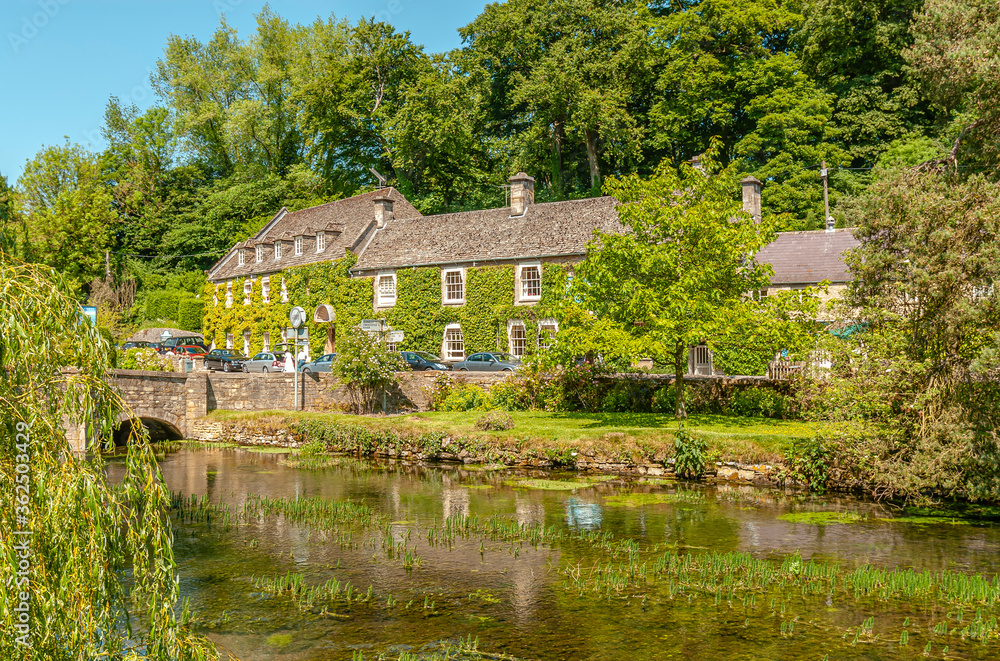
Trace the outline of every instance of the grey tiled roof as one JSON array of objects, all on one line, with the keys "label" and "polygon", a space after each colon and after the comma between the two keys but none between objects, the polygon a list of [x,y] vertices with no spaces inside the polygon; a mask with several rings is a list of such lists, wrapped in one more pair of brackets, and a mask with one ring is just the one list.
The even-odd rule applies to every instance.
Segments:
[{"label": "grey tiled roof", "polygon": [[757,263],[770,263],[774,271],[770,284],[805,284],[816,283],[827,280],[833,283],[844,283],[851,280],[850,274],[844,260],[844,253],[860,244],[850,229],[842,229],[831,232],[823,230],[779,233],[776,240],[764,247],[756,256]]},{"label": "grey tiled roof", "polygon": [[596,229],[608,233],[624,231],[616,212],[617,201],[610,197],[577,200],[529,205],[522,216],[511,218],[509,207],[429,216],[418,218],[406,218],[395,212],[395,219],[376,232],[359,258],[354,270],[359,271],[410,266],[493,260],[507,260],[516,258],[583,254]]},{"label": "grey tiled roof", "polygon": [[[422,215],[395,188],[386,188],[294,212],[281,211],[257,235],[237,244],[208,271],[209,280],[216,281],[237,277],[270,273],[294,266],[331,260],[344,256],[346,250],[356,250],[362,246],[367,234],[375,227],[375,197],[387,195],[393,199],[394,214],[418,218]],[[264,244],[263,260],[258,264],[252,252],[248,255],[243,266],[239,266],[236,251],[242,248],[252,248],[258,244]],[[315,239],[317,230],[326,232],[324,252],[317,253]],[[304,235],[303,255],[295,256],[293,238],[298,235]],[[284,239],[281,260],[274,260],[273,242],[277,239]]]}]

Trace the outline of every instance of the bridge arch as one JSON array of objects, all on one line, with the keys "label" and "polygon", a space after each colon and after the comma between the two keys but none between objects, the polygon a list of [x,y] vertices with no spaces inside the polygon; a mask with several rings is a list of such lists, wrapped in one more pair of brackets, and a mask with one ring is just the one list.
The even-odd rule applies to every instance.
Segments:
[{"label": "bridge arch", "polygon": [[167,440],[179,440],[184,439],[185,421],[170,412],[162,410],[134,410],[129,413],[122,413],[114,435],[114,441],[117,446],[126,445],[133,429],[136,424],[140,424],[147,429],[151,442]]}]

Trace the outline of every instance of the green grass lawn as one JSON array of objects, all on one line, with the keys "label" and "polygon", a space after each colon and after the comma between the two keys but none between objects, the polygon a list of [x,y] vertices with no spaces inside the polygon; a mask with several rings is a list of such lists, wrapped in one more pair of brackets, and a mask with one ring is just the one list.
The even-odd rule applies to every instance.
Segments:
[{"label": "green grass lawn", "polygon": [[[273,416],[293,419],[326,419],[378,427],[390,427],[414,433],[443,432],[453,436],[474,436],[525,439],[562,446],[571,445],[581,447],[598,444],[623,442],[646,445],[672,445],[673,433],[678,427],[678,421],[668,414],[634,413],[566,413],[535,411],[510,413],[515,424],[512,430],[500,432],[475,431],[474,422],[481,414],[477,412],[422,412],[399,416],[357,416],[335,413],[292,412],[280,411],[246,413],[218,411],[211,414],[215,419],[232,420]],[[728,460],[772,462],[781,460],[786,449],[797,439],[807,439],[826,427],[819,423],[761,418],[747,418],[718,415],[691,415],[683,424],[687,430],[704,439],[715,459]]]}]

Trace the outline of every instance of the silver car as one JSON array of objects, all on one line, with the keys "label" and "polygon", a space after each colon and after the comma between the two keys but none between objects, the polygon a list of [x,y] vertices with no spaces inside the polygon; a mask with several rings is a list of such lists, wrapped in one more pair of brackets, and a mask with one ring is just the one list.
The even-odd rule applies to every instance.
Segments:
[{"label": "silver car", "polygon": [[251,358],[243,363],[243,372],[284,372],[284,359],[281,353],[267,352],[261,352]]},{"label": "silver car", "polygon": [[336,353],[330,353],[322,356],[311,362],[302,365],[301,370],[303,373],[324,372],[331,372],[332,366],[336,359],[337,355]]},{"label": "silver car", "polygon": [[512,372],[520,367],[521,361],[512,355],[502,352],[480,352],[472,355],[464,361],[458,362],[452,368],[457,371],[501,371]]}]

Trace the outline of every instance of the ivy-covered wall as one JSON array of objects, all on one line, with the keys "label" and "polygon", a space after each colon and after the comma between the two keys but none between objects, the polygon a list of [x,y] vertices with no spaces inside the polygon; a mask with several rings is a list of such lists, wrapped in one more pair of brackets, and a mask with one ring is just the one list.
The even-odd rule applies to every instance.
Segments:
[{"label": "ivy-covered wall", "polygon": [[[272,349],[281,341],[281,331],[288,326],[288,314],[291,306],[298,305],[307,310],[311,353],[314,358],[323,352],[328,324],[313,323],[312,316],[319,305],[328,303],[335,311],[337,335],[364,319],[383,318],[392,329],[404,331],[405,338],[398,348],[440,353],[444,330],[449,323],[460,323],[467,354],[485,350],[508,350],[507,321],[515,318],[525,323],[527,348],[537,347],[537,321],[546,318],[561,320],[561,311],[567,302],[568,274],[566,266],[550,263],[542,264],[542,298],[535,305],[515,305],[515,265],[474,267],[466,269],[465,304],[461,306],[442,306],[440,268],[432,267],[397,270],[397,299],[394,307],[377,311],[373,307],[373,279],[369,277],[351,278],[349,271],[357,259],[351,254],[338,260],[291,268],[270,275],[270,303],[263,303],[260,277],[254,281],[249,305],[243,305],[244,278],[233,279],[233,306],[225,307],[226,284],[206,284],[203,330],[207,341],[214,340],[217,347],[225,347],[226,333],[233,333],[235,349],[242,351],[244,331],[250,330],[251,354],[261,350],[264,332],[270,332]],[[289,302],[281,303],[281,278],[286,280]],[[219,305],[213,303],[213,295],[218,295]]]}]

